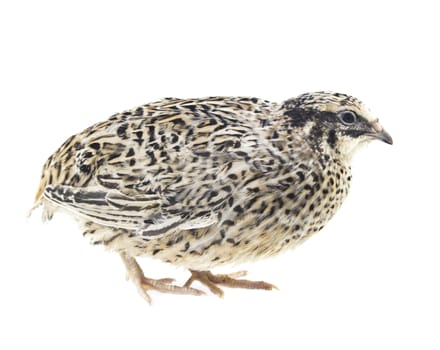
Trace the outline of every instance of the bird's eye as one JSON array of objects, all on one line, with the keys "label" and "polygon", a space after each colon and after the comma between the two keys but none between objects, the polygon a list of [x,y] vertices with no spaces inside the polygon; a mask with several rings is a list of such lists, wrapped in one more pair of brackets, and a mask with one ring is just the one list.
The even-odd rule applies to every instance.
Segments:
[{"label": "bird's eye", "polygon": [[351,111],[344,111],[338,114],[339,118],[343,124],[348,125],[354,124],[356,121],[357,117],[355,113]]}]

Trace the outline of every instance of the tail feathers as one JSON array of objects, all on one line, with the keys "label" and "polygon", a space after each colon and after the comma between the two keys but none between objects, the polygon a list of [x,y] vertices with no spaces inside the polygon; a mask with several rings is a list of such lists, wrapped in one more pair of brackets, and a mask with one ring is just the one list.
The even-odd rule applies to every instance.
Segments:
[{"label": "tail feathers", "polygon": [[43,205],[42,216],[42,221],[45,222],[51,220],[55,211],[55,209],[49,202],[44,200],[44,198],[40,198],[39,200],[35,202],[31,209],[28,211],[27,218],[31,216],[34,211],[34,210]]},{"label": "tail feathers", "polygon": [[[37,208],[43,204],[44,195],[44,191],[47,185],[47,181],[46,176],[43,176],[40,182],[34,199],[34,203],[32,207],[29,211],[27,217],[29,218],[32,214],[36,208]],[[51,219],[53,214],[53,210],[52,213],[48,213],[46,209],[46,205],[45,204],[43,211],[43,221],[46,221]]]}]

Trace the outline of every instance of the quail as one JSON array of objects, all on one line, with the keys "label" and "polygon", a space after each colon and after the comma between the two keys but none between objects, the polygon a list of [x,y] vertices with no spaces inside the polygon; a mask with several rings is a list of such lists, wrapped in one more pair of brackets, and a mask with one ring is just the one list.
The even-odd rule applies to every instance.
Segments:
[{"label": "quail", "polygon": [[[209,272],[212,268],[231,263],[247,262],[274,255],[293,248],[324,227],[341,205],[349,189],[351,178],[350,165],[353,154],[362,146],[375,139],[392,144],[392,138],[359,100],[346,94],[330,92],[315,92],[303,94],[280,103],[249,97],[214,97],[190,99],[168,98],[119,113],[72,136],[45,162],[34,206],[43,205],[43,220],[51,219],[54,212],[61,210],[72,214],[93,244],[100,244],[118,253],[126,266],[128,276],[145,299],[150,302],[149,290],[169,293],[199,295],[203,292],[190,286],[195,280],[204,284],[215,294],[223,296],[221,286],[270,290],[276,286],[265,282],[242,279],[246,272],[218,275]],[[155,279],[146,277],[135,259],[141,256],[146,256],[189,269],[191,276],[183,286],[177,286],[171,278]]]}]

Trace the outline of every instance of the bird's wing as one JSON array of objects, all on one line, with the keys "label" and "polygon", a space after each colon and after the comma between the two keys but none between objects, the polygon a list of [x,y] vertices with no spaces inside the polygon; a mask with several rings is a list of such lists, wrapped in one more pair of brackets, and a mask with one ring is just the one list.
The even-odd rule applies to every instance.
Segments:
[{"label": "bird's wing", "polygon": [[[245,173],[253,179],[265,175],[264,164],[258,161],[257,152],[263,147],[255,130],[260,124],[260,120],[252,120],[242,105],[242,113],[228,110],[230,103],[223,107],[220,100],[191,102],[180,100],[167,100],[159,106],[145,106],[113,117],[84,131],[79,137],[83,141],[75,145],[76,163],[70,170],[80,175],[71,177],[81,180],[47,184],[44,193],[45,198],[86,219],[103,225],[131,230],[140,235],[155,237],[178,230],[208,227],[219,222],[219,213],[230,201],[235,185],[244,181],[240,178]],[[236,100],[235,105],[242,102]],[[65,151],[61,154],[71,154]]]},{"label": "bird's wing", "polygon": [[102,187],[93,187],[89,188],[75,187],[64,185],[57,186],[47,186],[44,193],[45,197],[59,206],[85,219],[102,225],[134,231],[137,234],[150,237],[157,237],[171,231],[206,227],[216,223],[212,213],[205,213],[205,215],[194,218],[189,218],[188,213],[180,212],[173,215],[168,215],[161,210],[160,206],[164,203],[160,196],[152,194],[148,195],[128,196],[115,189],[108,190]]}]

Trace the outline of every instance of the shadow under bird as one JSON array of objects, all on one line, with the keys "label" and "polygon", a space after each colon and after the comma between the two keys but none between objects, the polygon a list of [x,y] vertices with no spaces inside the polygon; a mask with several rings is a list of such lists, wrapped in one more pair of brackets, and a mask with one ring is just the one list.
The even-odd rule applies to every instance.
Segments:
[{"label": "shadow under bird", "polygon": [[[392,145],[392,138],[359,100],[345,94],[329,92],[313,92],[277,103],[257,98],[239,97],[214,97],[191,99],[169,98],[148,104],[114,115],[107,120],[96,124],[69,138],[45,163],[36,197],[36,206],[43,205],[43,220],[51,219],[54,212],[61,209],[70,213],[77,219],[85,235],[95,244],[101,244],[121,255],[129,277],[146,300],[151,301],[148,291],[153,290],[169,293],[199,295],[204,293],[190,286],[197,280],[221,297],[223,293],[219,286],[270,290],[276,286],[265,282],[240,279],[246,272],[224,275],[214,275],[208,270],[225,264],[246,262],[280,253],[292,248],[323,228],[336,212],[347,195],[351,179],[350,164],[353,154],[362,146],[375,139]],[[192,275],[183,286],[176,286],[171,278],[155,279],[145,277],[135,258],[141,256],[153,257],[174,265],[188,268]]]}]

